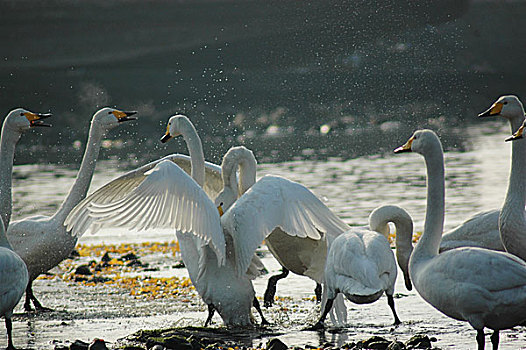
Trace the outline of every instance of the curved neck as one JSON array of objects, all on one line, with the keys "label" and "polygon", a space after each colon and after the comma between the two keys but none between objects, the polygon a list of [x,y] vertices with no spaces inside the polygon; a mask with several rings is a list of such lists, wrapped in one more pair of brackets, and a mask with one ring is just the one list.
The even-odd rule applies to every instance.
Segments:
[{"label": "curved neck", "polygon": [[191,160],[191,177],[201,186],[203,186],[205,181],[205,163],[203,150],[201,141],[194,126],[189,122],[182,123],[180,127],[180,131],[187,145],[187,146]]},{"label": "curved neck", "polygon": [[12,210],[12,175],[13,163],[15,151],[15,147],[21,136],[19,131],[11,129],[6,125],[7,119],[4,122],[2,129],[0,143],[0,216],[7,227],[10,221]]},{"label": "curved neck", "polygon": [[96,163],[100,150],[101,143],[106,131],[98,124],[92,120],[87,141],[86,147],[82,161],[75,181],[64,201],[54,216],[59,222],[63,223],[69,213],[86,195],[92,179],[96,165]]},{"label": "curved neck", "polygon": [[430,152],[424,154],[427,172],[427,198],[425,222],[424,227],[424,231],[413,253],[414,256],[431,258],[438,255],[439,247],[441,240],[444,222],[445,200],[444,155],[440,143],[438,143],[438,147],[433,148]]},{"label": "curved neck", "polygon": [[[225,159],[223,160],[222,169],[223,183],[225,187],[229,186],[234,191],[237,189],[238,198],[242,196],[256,181],[256,170],[257,164],[252,152],[244,148],[233,148],[225,155]],[[239,184],[236,172],[239,168]]]},{"label": "curved neck", "polygon": [[[512,142],[511,163],[508,187],[502,210],[504,212],[516,210],[519,214],[521,218],[523,214],[526,201],[526,182],[524,181],[526,174],[526,142],[523,138]],[[510,120],[512,132],[514,132],[519,128],[522,123],[524,118],[515,118]]]}]

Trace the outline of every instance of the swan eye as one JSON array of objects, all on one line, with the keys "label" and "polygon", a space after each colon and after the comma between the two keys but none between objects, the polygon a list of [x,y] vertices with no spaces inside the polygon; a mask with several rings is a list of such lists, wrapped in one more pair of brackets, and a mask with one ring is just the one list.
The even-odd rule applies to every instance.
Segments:
[{"label": "swan eye", "polygon": [[509,103],[506,101],[502,103],[505,105]]},{"label": "swan eye", "polygon": [[220,206],[223,206],[225,204],[222,202],[220,202]]},{"label": "swan eye", "polygon": [[24,113],[20,113],[20,116],[24,116]]},{"label": "swan eye", "polygon": [[109,110],[108,114],[112,114],[114,112],[110,111]]}]

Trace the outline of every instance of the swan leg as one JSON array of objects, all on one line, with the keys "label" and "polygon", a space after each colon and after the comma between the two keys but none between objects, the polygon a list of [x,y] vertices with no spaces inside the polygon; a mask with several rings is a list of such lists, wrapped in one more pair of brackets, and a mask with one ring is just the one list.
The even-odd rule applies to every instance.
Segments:
[{"label": "swan leg", "polygon": [[253,300],[253,305],[256,309],[259,314],[260,314],[262,321],[261,326],[268,325],[271,324],[265,319],[260,305],[259,302],[255,296]]},{"label": "swan leg", "polygon": [[320,283],[316,283],[316,286],[314,291],[315,293],[316,298],[316,302],[319,303],[321,302],[322,292],[322,285]]},{"label": "swan leg", "polygon": [[215,311],[215,306],[214,308],[213,304],[208,304],[208,316],[205,322],[204,327],[208,327],[208,326],[211,321]]},{"label": "swan leg", "polygon": [[26,311],[31,311],[30,301],[32,301],[34,306],[37,311],[43,312],[54,311],[50,308],[44,307],[37,299],[34,295],[32,288],[32,282],[34,281],[30,281],[26,289],[26,300],[24,304],[24,307]]},{"label": "swan leg", "polygon": [[493,350],[497,350],[498,349],[499,341],[499,330],[494,330],[493,334],[491,336],[491,341],[493,346],[492,348]]},{"label": "swan leg", "polygon": [[6,349],[7,350],[15,350],[12,339],[12,322],[10,318],[6,317],[5,318],[5,322],[7,331],[8,339],[8,345]]},{"label": "swan leg", "polygon": [[289,273],[289,270],[283,266],[282,270],[282,274],[275,275],[270,277],[268,283],[267,288],[264,294],[264,305],[265,307],[269,307],[273,305],[274,301],[274,297],[276,292],[276,285],[278,281],[279,280],[287,277]]},{"label": "swan leg", "polygon": [[324,329],[324,321],[326,317],[332,308],[335,298],[331,299],[327,299],[327,301],[325,307],[321,316],[317,322],[311,327],[307,328],[307,330],[319,330]]},{"label": "swan leg", "polygon": [[395,308],[395,305],[393,295],[390,295],[386,293],[388,304],[390,307],[392,311],[395,321],[394,320],[394,325],[398,325],[402,323],[401,322],[397,315]]},{"label": "swan leg", "polygon": [[477,334],[476,338],[478,346],[478,350],[484,350],[485,346],[485,338],[483,329],[479,329],[481,330],[477,330]]}]

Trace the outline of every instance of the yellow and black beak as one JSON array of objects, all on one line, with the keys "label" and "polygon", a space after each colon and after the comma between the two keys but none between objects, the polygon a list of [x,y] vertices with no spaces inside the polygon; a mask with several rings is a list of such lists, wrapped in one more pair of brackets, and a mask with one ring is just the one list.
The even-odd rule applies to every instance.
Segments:
[{"label": "yellow and black beak", "polygon": [[30,127],[51,127],[51,125],[43,122],[43,120],[52,116],[52,114],[48,113],[40,113],[26,112],[22,114],[26,117],[30,124]]},{"label": "yellow and black beak", "polygon": [[134,111],[123,111],[115,110],[111,113],[117,118],[117,120],[119,123],[127,121],[135,120],[138,118],[134,117],[130,117],[138,112]]},{"label": "yellow and black beak", "polygon": [[482,117],[495,116],[499,115],[503,107],[503,103],[501,102],[495,102],[489,109],[479,114],[478,117]]},{"label": "yellow and black beak", "polygon": [[217,207],[220,217],[224,214],[223,210],[222,205],[220,205]]},{"label": "yellow and black beak", "polygon": [[166,132],[160,140],[163,143],[165,143],[171,139],[172,137],[170,133],[170,126],[168,123]]},{"label": "yellow and black beak", "polygon": [[395,153],[412,152],[411,146],[414,139],[414,136],[412,136],[405,144],[395,149],[394,152]]},{"label": "yellow and black beak", "polygon": [[511,136],[504,140],[507,141],[512,141],[520,139],[524,137],[523,135],[525,126],[524,122],[519,129]]}]

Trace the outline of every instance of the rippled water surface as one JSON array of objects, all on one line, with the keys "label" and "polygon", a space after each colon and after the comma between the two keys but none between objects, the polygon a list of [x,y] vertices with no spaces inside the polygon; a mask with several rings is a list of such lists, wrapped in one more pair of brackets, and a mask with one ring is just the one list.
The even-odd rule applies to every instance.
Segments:
[{"label": "rippled water surface", "polygon": [[[407,209],[415,221],[416,231],[422,231],[425,212],[425,169],[422,157],[416,154],[406,153],[398,155],[388,153],[345,160],[333,159],[325,161],[297,161],[275,164],[259,164],[258,175],[278,174],[306,185],[346,222],[352,225],[364,225],[371,210],[382,204],[398,204]],[[328,332],[321,336],[317,333],[300,331],[311,306],[290,320],[283,321],[278,310],[267,310],[270,320],[282,326],[280,339],[289,345],[318,345],[328,341],[339,344],[376,335],[406,341],[413,334],[424,333],[437,338],[436,346],[443,348],[475,348],[475,332],[464,322],[458,322],[444,316],[423,301],[415,291],[407,291],[399,277],[395,292],[401,293],[396,301],[398,313],[404,324],[396,328],[392,328],[392,316],[384,297],[374,304],[366,305],[347,304],[349,311],[348,327],[336,333]],[[476,211],[500,207],[506,191],[511,145],[502,141],[510,134],[506,125],[498,123],[465,131],[464,137],[469,141],[469,152],[446,152],[446,229],[454,227]],[[33,214],[52,214],[63,200],[76,175],[76,169],[55,165],[22,165],[14,168],[14,220]],[[86,321],[78,320],[66,336],[75,339],[74,332],[85,331],[77,336],[102,336],[113,340],[140,328],[159,327],[184,319],[187,324],[200,324],[205,311],[186,314],[180,310],[175,310],[170,315],[145,318],[135,321],[114,318],[105,326],[104,317]],[[45,336],[46,329],[38,329],[46,323],[33,322],[30,326],[22,321],[14,323],[19,343],[40,348],[49,347],[50,340],[64,336],[60,328]],[[113,230],[96,235],[81,237],[84,243],[114,243],[135,241],[174,240],[171,232],[132,234]],[[312,296],[314,282],[302,277],[294,276],[278,284],[278,295],[289,296],[294,300]],[[116,162],[105,161],[98,164],[91,189],[95,189],[123,172]],[[526,337],[522,327],[514,330],[501,332],[501,349],[526,348]],[[272,273],[278,271],[280,267],[268,253],[263,260]],[[266,285],[266,277],[254,281],[258,295],[262,295]],[[127,321],[127,327],[116,326]],[[400,145],[393,143],[393,149]],[[73,302],[65,302],[66,307]]]}]

